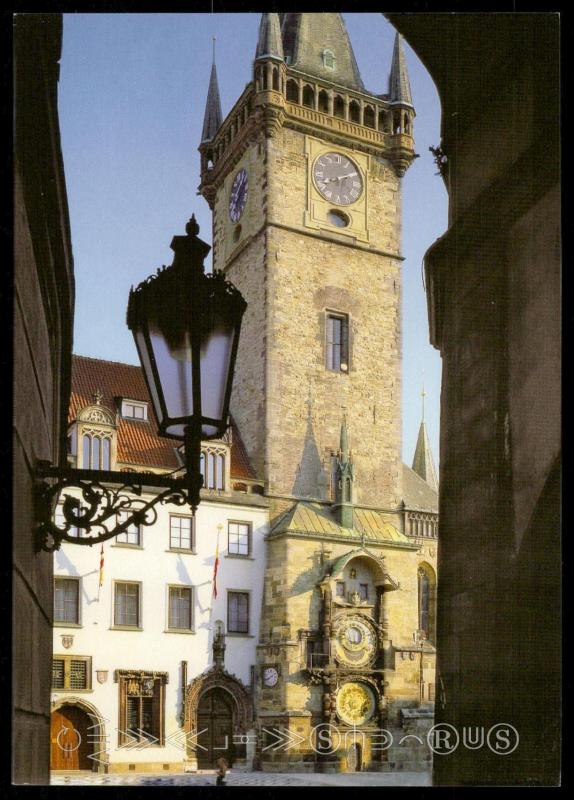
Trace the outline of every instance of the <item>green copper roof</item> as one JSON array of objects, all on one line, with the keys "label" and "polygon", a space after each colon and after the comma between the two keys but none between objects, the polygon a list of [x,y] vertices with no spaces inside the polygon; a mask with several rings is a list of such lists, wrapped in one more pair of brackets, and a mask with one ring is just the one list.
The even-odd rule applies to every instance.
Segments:
[{"label": "green copper roof", "polygon": [[379,513],[371,510],[359,508],[354,508],[354,528],[346,528],[338,524],[330,508],[317,503],[306,501],[299,501],[287,512],[280,518],[271,531],[272,534],[283,533],[309,534],[315,537],[322,536],[328,537],[333,536],[356,540],[359,543],[391,543],[412,545],[411,541]]},{"label": "green copper roof", "polygon": [[365,91],[345,25],[340,13],[281,13],[283,47],[286,63],[306,73],[355,90]]}]

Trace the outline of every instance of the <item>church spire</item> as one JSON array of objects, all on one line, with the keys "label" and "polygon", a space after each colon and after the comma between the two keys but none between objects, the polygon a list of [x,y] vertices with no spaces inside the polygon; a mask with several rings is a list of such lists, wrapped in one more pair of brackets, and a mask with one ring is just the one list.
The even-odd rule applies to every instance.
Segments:
[{"label": "church spire", "polygon": [[287,65],[319,78],[356,90],[365,91],[347,31],[341,13],[286,13],[281,15],[282,19],[281,31],[285,58]]},{"label": "church spire", "polygon": [[279,15],[276,13],[263,13],[261,18],[258,42],[256,51],[255,60],[266,58],[271,58],[279,60],[283,62],[284,58]]},{"label": "church spire", "polygon": [[335,505],[337,509],[339,522],[341,526],[351,529],[354,525],[354,516],[353,503],[354,497],[353,486],[355,474],[351,456],[348,444],[348,435],[346,415],[344,415],[341,427],[340,440],[340,447],[337,459],[337,484]]},{"label": "church spire", "polygon": [[432,489],[438,492],[438,482],[431,448],[424,420],[424,399],[426,395],[423,385],[421,394],[422,400],[422,417],[414,456],[412,466],[413,471],[417,473]]},{"label": "church spire", "polygon": [[215,37],[213,40],[213,59],[205,111],[201,142],[207,142],[213,139],[222,123],[222,113],[215,61]]},{"label": "church spire", "polygon": [[398,32],[395,38],[391,69],[389,79],[389,101],[392,103],[400,103],[409,105],[413,105],[410,85],[405,57],[402,44],[402,38]]}]

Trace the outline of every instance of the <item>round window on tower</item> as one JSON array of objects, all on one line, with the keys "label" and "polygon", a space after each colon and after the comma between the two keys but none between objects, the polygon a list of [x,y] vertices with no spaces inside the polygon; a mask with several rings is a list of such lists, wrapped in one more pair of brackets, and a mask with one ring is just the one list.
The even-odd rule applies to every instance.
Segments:
[{"label": "round window on tower", "polygon": [[338,210],[333,209],[328,212],[327,217],[329,223],[337,227],[341,228],[346,227],[350,224],[350,220],[348,216],[344,213]]}]

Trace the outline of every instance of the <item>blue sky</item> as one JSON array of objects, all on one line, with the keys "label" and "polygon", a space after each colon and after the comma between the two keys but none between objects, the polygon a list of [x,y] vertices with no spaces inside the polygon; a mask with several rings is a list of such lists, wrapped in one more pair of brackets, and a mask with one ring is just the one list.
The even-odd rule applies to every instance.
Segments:
[{"label": "blue sky", "polygon": [[[212,37],[216,37],[216,59],[224,117],[250,80],[260,14],[92,14],[65,14],[59,95],[60,127],[69,203],[76,281],[75,353],[130,363],[139,363],[125,317],[129,289],[164,264],[172,262],[171,237],[183,233],[186,221],[195,212],[204,239],[211,243],[211,215],[206,202],[196,194],[199,183],[199,143],[211,63]],[[428,342],[428,322],[422,275],[422,258],[428,246],[446,230],[448,198],[428,148],[440,142],[440,107],[436,89],[424,67],[409,47],[404,44],[417,117],[414,132],[417,157],[403,180],[403,460],[411,464],[421,416],[421,382],[426,383],[425,419],[437,465],[441,358]],[[365,87],[376,93],[386,92],[395,32],[381,14],[345,13],[344,17]]]}]

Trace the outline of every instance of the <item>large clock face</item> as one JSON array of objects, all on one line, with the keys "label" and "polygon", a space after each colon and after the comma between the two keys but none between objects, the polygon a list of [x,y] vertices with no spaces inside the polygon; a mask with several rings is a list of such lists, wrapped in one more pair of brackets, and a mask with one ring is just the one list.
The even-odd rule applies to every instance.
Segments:
[{"label": "large clock face", "polygon": [[335,625],[335,656],[340,662],[359,667],[364,666],[372,660],[376,653],[377,636],[372,626],[365,618],[358,615],[352,615],[341,618]]},{"label": "large clock face", "polygon": [[375,710],[375,698],[372,690],[367,684],[359,682],[347,682],[338,690],[336,701],[336,707],[339,717],[348,724],[353,725],[361,725],[368,721],[372,716]]},{"label": "large clock face", "polygon": [[346,156],[335,152],[329,152],[321,155],[317,158],[313,166],[313,177],[316,186],[321,195],[334,204],[343,205],[350,205],[359,199],[363,190],[363,183],[360,171],[356,164]]},{"label": "large clock face", "polygon": [[248,178],[246,170],[242,168],[236,175],[231,189],[229,205],[229,215],[232,222],[238,222],[244,210],[247,201],[248,185]]}]

